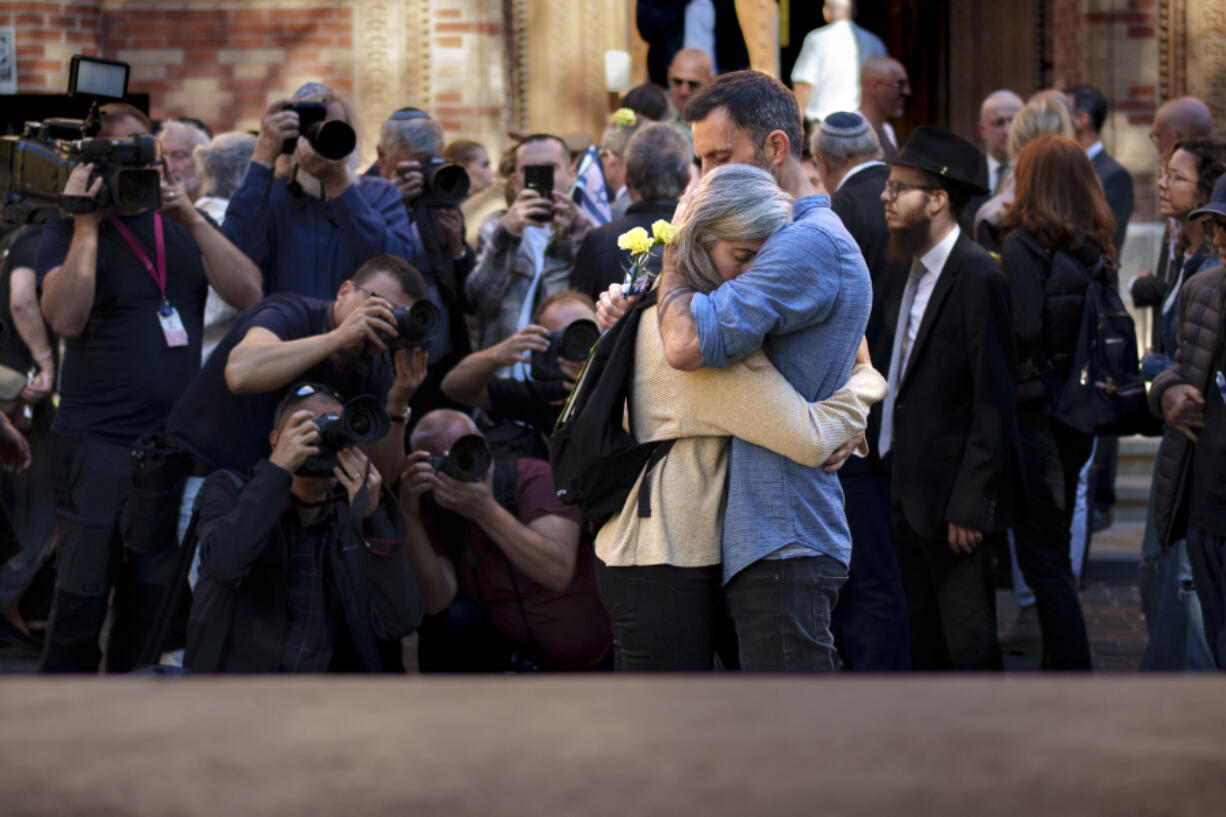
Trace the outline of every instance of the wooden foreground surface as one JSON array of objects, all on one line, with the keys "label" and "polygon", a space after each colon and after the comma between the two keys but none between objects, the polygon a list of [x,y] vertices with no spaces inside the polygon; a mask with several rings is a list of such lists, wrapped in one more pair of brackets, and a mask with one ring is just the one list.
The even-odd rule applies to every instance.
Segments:
[{"label": "wooden foreground surface", "polygon": [[0,814],[5,815],[436,815],[952,815],[1113,815],[1226,815],[1226,681],[1218,678],[924,678],[603,678],[380,679],[376,680],[33,679],[0,682]]}]

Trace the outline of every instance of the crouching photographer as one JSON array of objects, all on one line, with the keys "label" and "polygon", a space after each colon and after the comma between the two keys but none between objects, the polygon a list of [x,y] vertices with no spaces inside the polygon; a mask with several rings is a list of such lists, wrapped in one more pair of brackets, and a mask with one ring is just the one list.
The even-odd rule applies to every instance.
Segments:
[{"label": "crouching photographer", "polygon": [[184,666],[194,672],[277,672],[382,671],[379,640],[395,640],[411,633],[421,621],[422,603],[408,566],[397,550],[406,533],[403,515],[367,456],[355,446],[386,435],[390,419],[374,397],[359,397],[344,405],[339,395],[327,386],[306,383],[294,386],[278,408],[270,458],[258,463],[245,481],[229,470],[212,475],[199,492],[197,528],[201,571],[191,607]]},{"label": "crouching photographer", "polygon": [[534,458],[494,459],[472,420],[459,412],[439,409],[423,417],[412,435],[413,448],[401,477],[400,497],[409,529],[404,549],[418,582],[427,614],[420,631],[419,662],[422,672],[478,672],[591,670],[611,667],[612,639],[610,624],[596,589],[591,545],[580,540],[581,515],[556,499],[549,463]]},{"label": "crouching photographer", "polygon": [[[443,392],[450,400],[484,410],[494,426],[486,432],[496,450],[507,440],[515,449],[546,459],[548,454],[543,440],[552,432],[562,407],[592,347],[599,338],[594,301],[584,293],[566,289],[547,298],[538,307],[532,323],[498,344],[467,356],[442,381]],[[527,377],[498,376],[497,372],[517,366],[524,368],[518,373]]]}]

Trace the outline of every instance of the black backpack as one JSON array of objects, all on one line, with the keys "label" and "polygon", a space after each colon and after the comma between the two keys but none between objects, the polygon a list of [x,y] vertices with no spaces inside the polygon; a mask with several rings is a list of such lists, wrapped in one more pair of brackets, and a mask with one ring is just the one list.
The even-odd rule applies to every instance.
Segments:
[{"label": "black backpack", "polygon": [[[560,416],[549,444],[551,466],[557,495],[563,503],[576,505],[587,520],[598,526],[621,512],[638,476],[661,459],[671,447],[672,441],[638,443],[623,427],[624,412],[628,410],[638,328],[643,312],[657,302],[654,288],[632,306],[618,322],[602,336],[592,351]],[[651,515],[648,491],[640,490],[638,514],[644,518]]]},{"label": "black backpack", "polygon": [[1081,322],[1068,376],[1053,392],[1053,416],[1071,428],[1084,434],[1098,436],[1126,436],[1134,434],[1161,434],[1161,424],[1148,411],[1145,382],[1140,373],[1135,324],[1117,291],[1111,284],[1113,265],[1108,257],[1101,255],[1091,269]]}]

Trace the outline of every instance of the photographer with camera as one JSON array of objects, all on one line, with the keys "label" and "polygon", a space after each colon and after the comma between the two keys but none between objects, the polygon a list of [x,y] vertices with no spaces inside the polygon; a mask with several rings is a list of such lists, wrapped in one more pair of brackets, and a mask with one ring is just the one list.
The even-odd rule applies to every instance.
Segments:
[{"label": "photographer with camera", "polygon": [[[321,384],[301,383],[291,389],[276,410],[275,428],[268,437],[273,452],[244,480],[232,472],[215,473],[201,490],[197,529],[201,569],[190,613],[184,667],[193,672],[274,672],[383,671],[379,640],[396,640],[412,632],[421,621],[422,603],[407,563],[397,552],[406,532],[403,515],[368,457],[333,430],[351,409],[334,390]],[[378,424],[367,417],[349,424],[377,435]]]},{"label": "photographer with camera", "polygon": [[410,227],[396,189],[382,178],[356,175],[356,138],[350,106],[331,89],[318,83],[308,83],[295,92],[292,99],[273,102],[263,116],[259,138],[243,183],[230,202],[222,230],[263,270],[267,293],[289,292],[313,298],[328,298],[365,260],[384,253],[411,259],[413,251]]},{"label": "photographer with camera", "polygon": [[413,408],[422,413],[444,405],[453,406],[441,395],[440,384],[444,376],[471,348],[465,317],[468,308],[464,292],[464,282],[473,265],[473,254],[464,241],[464,220],[458,208],[470,189],[470,179],[463,167],[443,159],[444,135],[441,126],[424,111],[409,107],[395,111],[381,126],[377,163],[367,173],[377,173],[394,185],[400,194],[411,226],[415,255],[409,259],[425,276],[429,299],[440,308],[442,318],[430,342],[431,364],[427,380],[418,391]]},{"label": "photographer with camera", "polygon": [[489,216],[481,228],[478,246],[482,248],[475,267],[465,282],[465,293],[478,321],[479,348],[488,348],[525,327],[540,300],[568,287],[578,247],[592,225],[568,196],[573,181],[569,149],[561,138],[544,133],[525,137],[514,149],[514,169],[508,185],[516,194],[508,210]]},{"label": "photographer with camera", "polygon": [[[443,378],[442,389],[447,397],[463,405],[483,409],[495,423],[510,421],[525,424],[546,438],[552,431],[563,404],[599,334],[595,305],[590,297],[574,290],[564,290],[545,299],[538,308],[532,323],[495,345],[467,356]],[[526,380],[496,375],[498,371],[521,363],[530,367],[530,377]],[[544,459],[548,454],[542,445],[532,447]]]},{"label": "photographer with camera", "polygon": [[404,433],[411,398],[426,375],[426,335],[413,320],[423,310],[433,315],[420,274],[403,259],[384,254],[370,260],[340,286],[334,300],[326,301],[285,293],[270,296],[240,316],[172,412],[167,423],[167,435],[191,454],[196,466],[183,491],[180,536],[202,478],[218,468],[244,472],[269,453],[267,432],[276,408],[292,382],[304,380],[325,384],[343,395],[370,394],[381,400],[392,420],[391,432],[368,450],[379,472],[389,479],[399,474],[404,457]]},{"label": "photographer with camera", "polygon": [[403,550],[418,580],[427,615],[421,626],[419,662],[423,672],[491,672],[541,670],[589,670],[611,667],[612,637],[609,620],[597,594],[591,545],[580,540],[581,517],[573,506],[564,505],[556,498],[549,463],[529,458],[494,460],[471,418],[456,411],[438,410],[423,417],[412,435],[413,448],[401,476],[400,499],[409,527]]},{"label": "photographer with camera", "polygon": [[[260,271],[193,206],[182,189],[161,164],[161,208],[134,211],[116,207],[109,219],[100,208],[46,224],[35,265],[41,289],[41,308],[55,334],[67,340],[67,350],[61,374],[61,401],[52,430],[57,436],[55,458],[61,474],[56,527],[58,576],[41,670],[96,672],[100,655],[98,639],[112,585],[118,586],[106,666],[112,671],[130,670],[162,591],[164,557],[123,559],[118,520],[128,496],[132,443],[141,435],[161,429],[170,410],[199,368],[204,304],[209,283],[231,305],[243,309],[260,299]],[[124,102],[100,107],[101,140],[149,135],[149,121],[142,112]],[[67,203],[98,199],[105,180],[88,161],[71,169],[64,191]]]}]

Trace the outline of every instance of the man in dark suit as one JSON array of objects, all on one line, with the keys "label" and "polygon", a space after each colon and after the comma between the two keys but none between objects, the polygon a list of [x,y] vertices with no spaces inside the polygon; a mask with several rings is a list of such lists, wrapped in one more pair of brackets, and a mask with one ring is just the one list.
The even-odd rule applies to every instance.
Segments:
[{"label": "man in dark suit", "polygon": [[891,469],[896,549],[911,618],[912,654],[914,669],[1000,669],[1001,657],[996,628],[992,541],[1009,526],[1018,469],[1014,374],[1016,361],[1010,316],[1009,285],[996,261],[958,229],[957,216],[970,197],[986,191],[978,180],[979,158],[972,144],[946,131],[924,125],[915,131],[893,163],[883,193],[890,257],[912,263],[901,300],[888,374],[891,390],[884,407],[878,447]]},{"label": "man in dark suit", "polygon": [[[850,459],[839,473],[852,540],[852,554],[848,577],[832,615],[832,629],[844,669],[869,671],[908,670],[911,665],[908,615],[893,544],[889,472],[873,447],[867,457]],[[881,147],[871,122],[860,113],[837,112],[825,118],[815,130],[810,148],[825,190],[831,191],[831,206],[860,248],[872,278],[873,300],[866,335],[874,367],[883,372],[888,369],[898,305],[907,277],[908,265],[886,259],[888,236],[881,196],[891,169],[881,160]],[[878,439],[881,420],[881,403],[871,410],[866,431],[869,441]]]},{"label": "man in dark suit", "polygon": [[[667,70],[674,55],[684,47],[698,47],[713,57],[715,74],[749,68],[749,55],[738,17],[734,0],[713,0],[704,12],[702,3],[692,3],[688,0],[639,0],[636,7],[636,23],[639,34],[648,45],[647,65],[650,81],[667,88]],[[687,39],[687,29],[698,31],[710,31],[707,43],[694,42]],[[687,25],[687,17],[696,17],[692,26]]]},{"label": "man in dark suit", "polygon": [[1122,257],[1122,248],[1134,204],[1133,180],[1131,174],[1105,151],[1100,135],[1108,110],[1107,101],[1098,89],[1088,85],[1077,85],[1066,88],[1064,92],[1072,104],[1074,135],[1090,158],[1116,222],[1114,241],[1118,257]]},{"label": "man in dark suit", "polygon": [[[571,287],[595,299],[612,284],[623,282],[630,255],[617,247],[618,236],[635,227],[643,227],[650,233],[652,224],[658,220],[671,220],[679,198],[688,183],[691,149],[685,138],[668,123],[649,123],[636,132],[625,147],[626,187],[632,203],[622,218],[616,219],[588,233],[578,251],[571,279]],[[657,250],[649,262],[649,268],[659,272],[661,260]]]},{"label": "man in dark suit", "polygon": [[1009,169],[1008,138],[1013,118],[1023,106],[1023,100],[1013,91],[1002,89],[990,93],[981,104],[977,130],[985,151],[979,158],[976,179],[980,186],[986,188],[986,192],[973,196],[963,209],[959,219],[961,229],[974,239],[972,230],[974,218],[978,210],[988,199],[999,191]]}]

